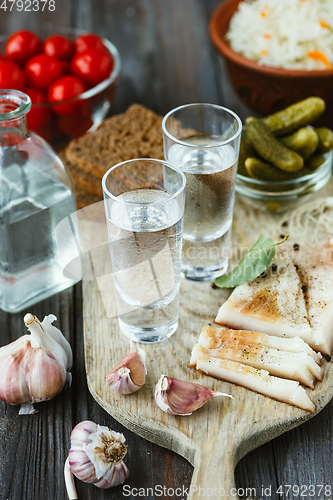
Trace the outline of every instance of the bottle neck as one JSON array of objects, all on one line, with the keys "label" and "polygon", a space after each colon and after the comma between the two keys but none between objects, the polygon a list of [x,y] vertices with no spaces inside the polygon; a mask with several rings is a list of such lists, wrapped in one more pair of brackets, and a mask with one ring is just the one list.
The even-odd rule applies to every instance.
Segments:
[{"label": "bottle neck", "polygon": [[21,136],[25,136],[28,134],[26,116],[31,107],[31,102],[29,97],[24,93],[14,90],[8,90],[0,90],[0,135],[5,139],[7,132],[15,132]]},{"label": "bottle neck", "polygon": [[28,134],[28,130],[26,116],[24,116],[17,119],[11,120],[0,120],[0,135],[7,134],[5,133],[11,132],[15,132],[21,136],[27,136]]}]

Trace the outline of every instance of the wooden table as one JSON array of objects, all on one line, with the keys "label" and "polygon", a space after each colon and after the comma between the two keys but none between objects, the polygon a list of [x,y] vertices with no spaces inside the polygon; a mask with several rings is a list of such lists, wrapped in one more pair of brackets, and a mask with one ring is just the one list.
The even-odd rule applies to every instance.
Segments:
[{"label": "wooden table", "polygon": [[[123,63],[120,83],[112,109],[112,114],[125,111],[132,102],[142,103],[162,115],[175,106],[192,102],[209,102],[224,105],[234,110],[243,120],[250,112],[239,100],[230,87],[221,58],[217,55],[210,42],[207,22],[220,0],[55,0],[56,11],[32,12],[0,11],[0,33],[6,33],[19,29],[28,28],[37,31],[43,23],[51,23],[55,26],[77,27],[98,33],[108,38],[119,48]],[[120,426],[90,396],[86,383],[83,348],[81,284],[74,287],[30,308],[29,311],[41,318],[46,314],[53,313],[58,317],[60,327],[70,340],[74,354],[73,385],[52,401],[38,405],[39,413],[31,416],[18,416],[18,408],[0,402],[0,500],[66,500],[63,476],[63,467],[70,445],[70,433],[75,424],[85,418],[125,433],[128,446],[127,464],[132,474],[127,483],[132,488],[153,488],[159,485],[170,489],[166,495],[144,493],[141,498],[158,498],[185,499],[186,495],[172,490],[189,486],[193,468],[182,458],[173,453],[143,440]],[[290,492],[289,497],[276,494],[279,485],[333,485],[333,439],[331,434],[333,414],[333,402],[317,416],[305,424],[256,450],[242,460],[236,470],[236,485],[244,490],[244,498],[255,495],[246,488],[255,488],[257,499],[303,498]],[[0,311],[0,345],[5,345],[26,332],[23,323],[24,312],[11,316]],[[137,498],[140,492],[133,490],[131,495],[125,497],[121,486],[113,490],[100,490],[93,486],[76,482],[80,499],[108,499]],[[332,498],[327,491],[325,499]],[[267,491],[262,495],[262,486]]]}]

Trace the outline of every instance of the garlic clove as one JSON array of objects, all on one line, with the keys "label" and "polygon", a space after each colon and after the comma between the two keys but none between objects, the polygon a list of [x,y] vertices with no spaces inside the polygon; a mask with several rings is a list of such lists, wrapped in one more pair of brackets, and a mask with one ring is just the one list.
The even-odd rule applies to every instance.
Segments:
[{"label": "garlic clove", "polygon": [[[123,460],[127,452],[124,435],[111,430],[106,427],[98,425],[90,421],[83,421],[74,428],[71,435],[71,448],[69,452],[68,462],[70,470],[76,477],[84,482],[91,483],[100,488],[106,489],[123,483],[129,477],[129,471]],[[73,494],[72,482],[68,471],[65,464],[65,479],[68,492],[68,495]]]},{"label": "garlic clove", "polygon": [[[57,395],[63,388],[67,378],[66,370],[70,363],[71,350],[68,343],[67,351],[53,338],[47,332],[48,324],[44,328],[37,318],[31,314],[28,314],[23,318],[31,334],[25,335],[8,345],[0,348],[0,361],[2,372],[2,376],[0,380],[0,399],[10,404],[24,404],[19,414],[35,413],[32,404],[51,399]],[[56,319],[52,314],[49,323]],[[62,335],[59,329],[58,338]]]},{"label": "garlic clove", "polygon": [[66,370],[68,363],[68,358],[66,353],[62,347],[58,342],[48,335],[37,318],[31,314],[27,314],[24,318],[24,321],[31,333],[31,346],[35,349],[30,351],[27,360],[27,370],[26,379],[30,389],[31,396],[30,400],[34,403],[50,400],[60,393],[66,382]]},{"label": "garlic clove", "polygon": [[46,331],[48,335],[52,337],[57,343],[61,345],[65,352],[67,357],[67,364],[66,368],[67,372],[70,372],[73,362],[73,358],[71,346],[60,330],[51,323],[57,320],[56,316],[52,314],[48,314],[50,315],[44,317],[43,321],[41,323],[42,328]]},{"label": "garlic clove", "polygon": [[113,390],[121,394],[130,394],[136,392],[144,385],[146,372],[145,359],[145,352],[139,348],[137,353],[134,349],[118,363],[109,373],[106,378],[107,381]]},{"label": "garlic clove", "polygon": [[30,341],[33,348],[37,348],[42,347],[46,352],[52,353],[52,357],[54,357],[62,367],[66,370],[68,363],[68,355],[64,349],[57,340],[52,337],[42,325],[36,316],[29,313],[24,316],[24,321],[26,326],[31,334]]},{"label": "garlic clove", "polygon": [[123,461],[122,463],[117,466],[112,468],[110,467],[103,477],[99,480],[94,483],[95,486],[103,489],[107,489],[113,486],[116,486],[123,483],[127,478],[129,476],[129,472],[127,467]]},{"label": "garlic clove", "polygon": [[224,393],[214,392],[204,386],[170,377],[168,377],[162,374],[156,386],[155,393],[155,400],[158,406],[165,412],[170,414],[184,416],[193,414],[191,413],[204,405],[207,400],[219,396],[226,396],[232,398],[232,396]]},{"label": "garlic clove", "polygon": [[[31,348],[30,342],[22,337],[11,344],[0,349],[1,378],[0,381],[0,400],[14,405],[28,402],[31,398],[29,387],[26,380],[26,358]],[[12,347],[12,349],[7,348]]]}]

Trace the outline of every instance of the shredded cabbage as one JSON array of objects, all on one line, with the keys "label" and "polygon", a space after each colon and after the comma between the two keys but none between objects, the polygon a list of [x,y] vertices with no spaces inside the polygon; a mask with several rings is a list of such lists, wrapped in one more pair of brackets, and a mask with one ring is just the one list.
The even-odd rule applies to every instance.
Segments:
[{"label": "shredded cabbage", "polygon": [[244,0],[232,18],[226,37],[234,51],[262,65],[291,69],[324,70],[333,67],[333,0]]}]

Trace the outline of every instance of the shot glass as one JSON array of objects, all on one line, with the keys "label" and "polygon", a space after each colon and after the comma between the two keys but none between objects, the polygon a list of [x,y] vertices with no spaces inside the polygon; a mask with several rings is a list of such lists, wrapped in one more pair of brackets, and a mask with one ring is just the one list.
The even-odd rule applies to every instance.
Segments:
[{"label": "shot glass", "polygon": [[228,265],[231,229],[233,214],[236,175],[242,126],[241,121],[235,113],[219,105],[195,103],[172,109],[164,118],[162,124],[165,158],[169,163],[183,171],[186,177],[186,190],[182,258],[182,273],[185,278],[200,281],[212,280],[226,272]]},{"label": "shot glass", "polygon": [[111,256],[114,287],[120,299],[121,307],[118,313],[119,326],[123,333],[133,341],[145,343],[158,342],[168,338],[176,331],[178,324],[179,294],[181,265],[181,248],[186,178],[180,170],[164,161],[152,159],[134,159],[117,164],[104,175],[102,182]]}]

